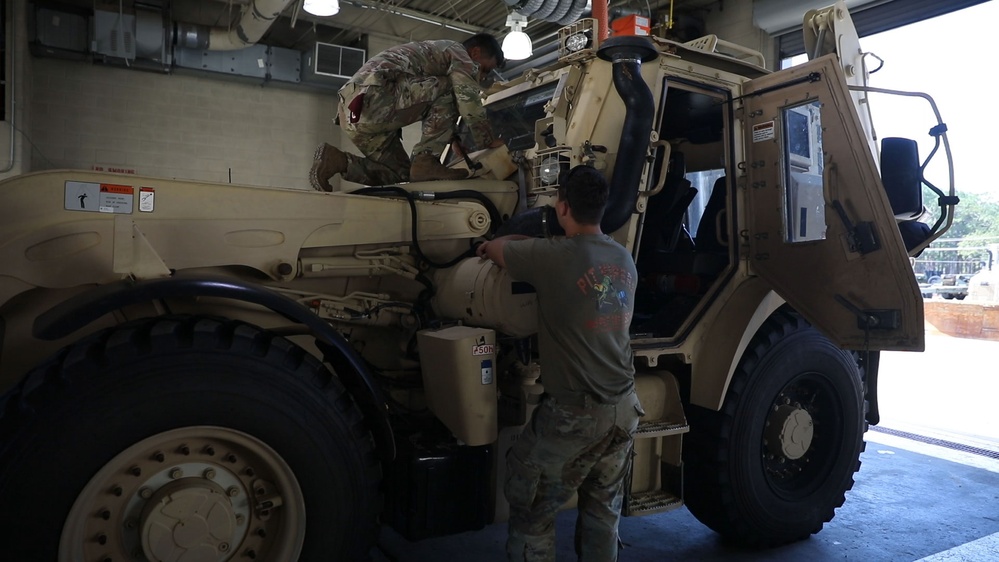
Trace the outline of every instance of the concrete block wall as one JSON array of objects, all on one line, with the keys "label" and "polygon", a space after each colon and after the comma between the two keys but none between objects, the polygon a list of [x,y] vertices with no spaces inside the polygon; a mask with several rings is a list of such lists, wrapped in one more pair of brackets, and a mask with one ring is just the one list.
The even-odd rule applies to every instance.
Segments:
[{"label": "concrete block wall", "polygon": [[[753,2],[719,2],[704,16],[707,33],[716,35],[730,42],[759,51],[764,57],[766,61],[766,68],[773,70],[777,67],[775,42],[767,33],[753,25]],[[802,15],[806,12],[803,7]]]},{"label": "concrete block wall", "polygon": [[57,59],[36,58],[31,61],[30,138],[32,144],[30,160],[31,171],[60,168],[111,168],[141,175],[226,183],[283,187],[310,189],[308,175],[316,145],[322,141],[339,144],[339,128],[333,124],[336,104],[336,92],[249,83],[210,75],[164,74]]}]

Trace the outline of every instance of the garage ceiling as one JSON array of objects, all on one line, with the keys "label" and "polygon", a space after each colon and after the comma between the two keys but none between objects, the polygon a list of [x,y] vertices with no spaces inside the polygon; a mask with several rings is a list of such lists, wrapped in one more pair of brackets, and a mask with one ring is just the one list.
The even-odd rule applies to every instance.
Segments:
[{"label": "garage ceiling", "polygon": [[[330,17],[315,17],[301,9],[302,0],[291,0],[282,16],[262,38],[262,43],[300,50],[317,41],[364,48],[364,36],[371,34],[407,41],[445,38],[462,40],[477,32],[489,32],[501,38],[509,31],[505,24],[508,13],[515,9],[507,3],[518,0],[340,0],[340,13]],[[220,27],[230,25],[251,0],[66,0],[58,2],[38,0],[37,5],[77,6],[82,9],[99,9],[109,11],[128,11],[136,4],[163,9],[173,21]],[[668,11],[670,0],[610,0],[611,15],[620,10]],[[552,40],[561,25],[530,18],[526,31],[537,46]],[[724,0],[675,0],[674,10],[680,13],[696,14],[722,8]]]}]

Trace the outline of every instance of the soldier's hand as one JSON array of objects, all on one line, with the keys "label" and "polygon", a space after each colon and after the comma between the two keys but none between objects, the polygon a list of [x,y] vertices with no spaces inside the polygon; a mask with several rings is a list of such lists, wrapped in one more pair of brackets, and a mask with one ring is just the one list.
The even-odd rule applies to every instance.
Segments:
[{"label": "soldier's hand", "polygon": [[486,247],[489,242],[485,241],[479,244],[475,249],[476,255],[481,259],[489,259],[486,255]]}]

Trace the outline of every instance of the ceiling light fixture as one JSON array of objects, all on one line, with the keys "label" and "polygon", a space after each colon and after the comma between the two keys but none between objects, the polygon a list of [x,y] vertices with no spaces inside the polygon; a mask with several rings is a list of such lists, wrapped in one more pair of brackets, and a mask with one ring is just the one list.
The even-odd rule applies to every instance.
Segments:
[{"label": "ceiling light fixture", "polygon": [[506,24],[511,30],[502,41],[502,50],[505,58],[511,60],[522,60],[530,57],[533,53],[533,45],[531,39],[523,30],[527,25],[527,17],[517,12],[511,12],[508,16]]},{"label": "ceiling light fixture", "polygon": [[332,16],[337,14],[340,8],[338,0],[304,0],[303,9],[308,13],[317,16]]}]

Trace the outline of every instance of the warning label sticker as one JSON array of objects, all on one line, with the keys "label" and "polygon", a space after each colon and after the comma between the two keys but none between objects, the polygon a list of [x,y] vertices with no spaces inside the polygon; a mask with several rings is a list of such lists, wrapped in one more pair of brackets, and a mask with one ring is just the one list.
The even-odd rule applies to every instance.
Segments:
[{"label": "warning label sticker", "polygon": [[775,122],[773,121],[766,122],[754,125],[752,129],[752,138],[754,143],[772,140],[775,138]]},{"label": "warning label sticker", "polygon": [[139,212],[151,212],[154,210],[155,196],[155,192],[153,188],[145,187],[141,187],[139,194]]},{"label": "warning label sticker", "polygon": [[493,355],[495,353],[495,349],[494,345],[490,344],[481,343],[472,346],[472,355],[475,356]]},{"label": "warning label sticker", "polygon": [[65,188],[64,208],[67,210],[89,212],[118,213],[131,214],[133,210],[134,198],[134,188],[130,186],[111,184],[103,184],[88,182],[82,182],[66,181]]}]

